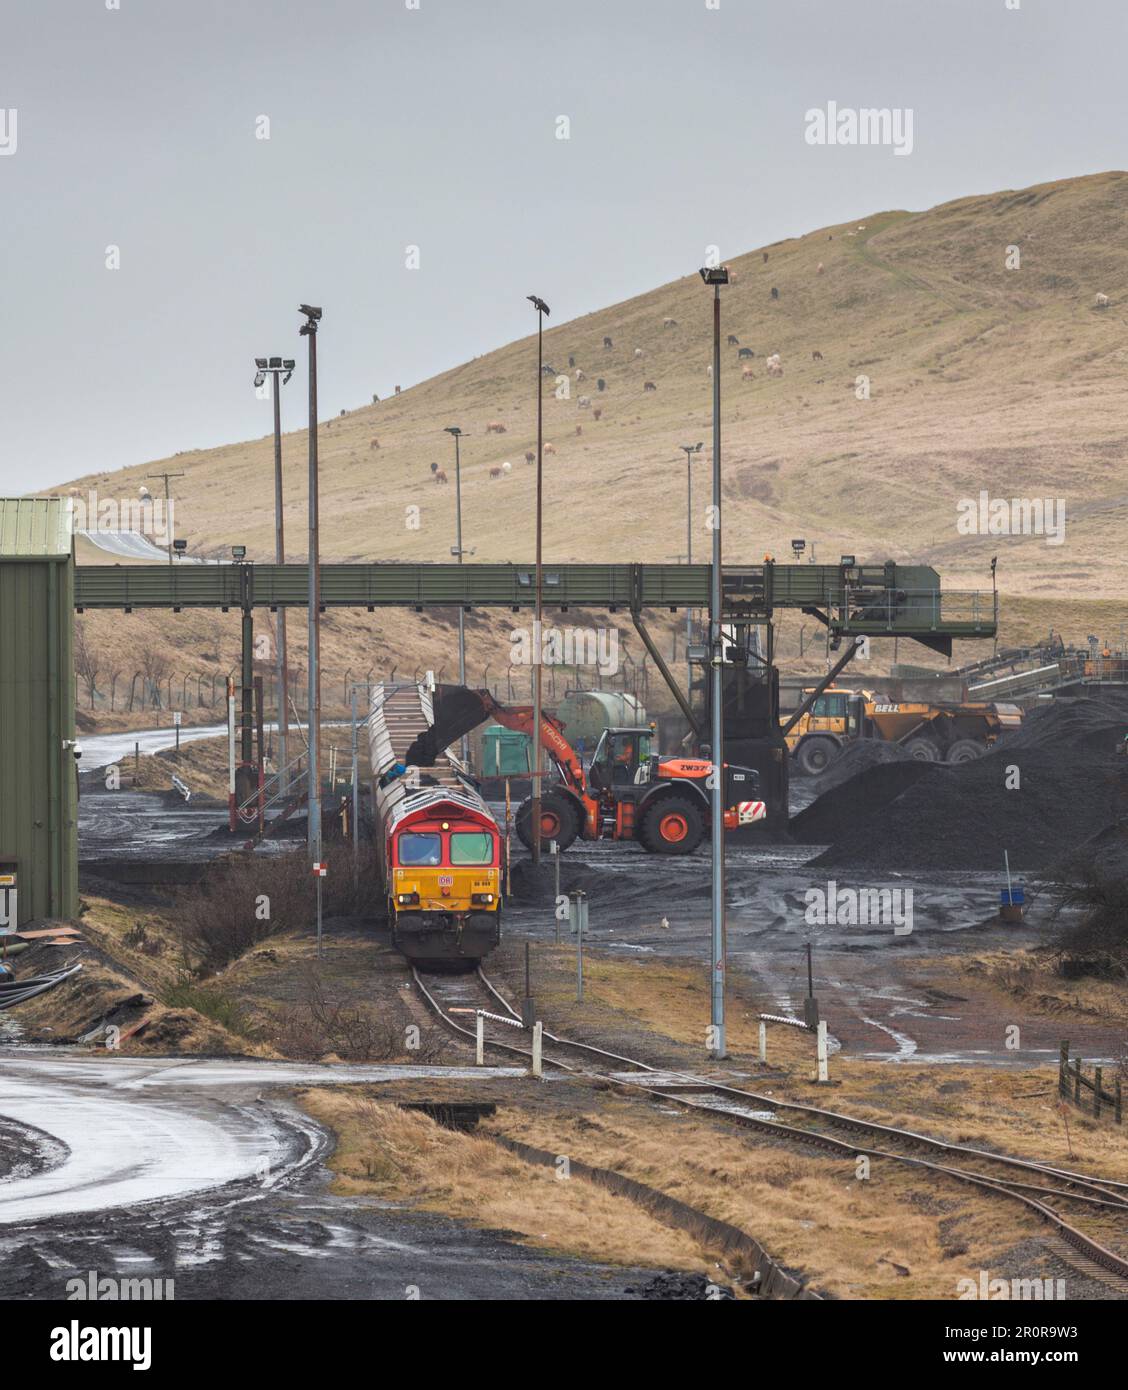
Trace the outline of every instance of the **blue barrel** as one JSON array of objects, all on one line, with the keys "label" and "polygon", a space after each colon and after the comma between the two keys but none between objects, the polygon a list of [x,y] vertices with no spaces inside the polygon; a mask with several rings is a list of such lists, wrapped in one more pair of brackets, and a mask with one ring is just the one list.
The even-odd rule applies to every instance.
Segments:
[{"label": "blue barrel", "polygon": [[1004,888],[1000,890],[1000,902],[1002,906],[1007,906],[1012,905],[1018,906],[1024,904],[1024,886],[1014,885],[1010,889]]}]

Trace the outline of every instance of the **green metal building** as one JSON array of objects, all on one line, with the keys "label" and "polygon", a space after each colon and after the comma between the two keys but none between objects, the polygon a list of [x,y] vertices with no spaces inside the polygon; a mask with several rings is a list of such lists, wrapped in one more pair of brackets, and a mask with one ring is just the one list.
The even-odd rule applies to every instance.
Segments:
[{"label": "green metal building", "polygon": [[73,655],[74,571],[70,503],[64,498],[0,499],[0,918],[8,916],[11,889],[17,890],[16,925],[40,918],[73,918],[77,913],[77,775],[75,757],[75,703]]}]

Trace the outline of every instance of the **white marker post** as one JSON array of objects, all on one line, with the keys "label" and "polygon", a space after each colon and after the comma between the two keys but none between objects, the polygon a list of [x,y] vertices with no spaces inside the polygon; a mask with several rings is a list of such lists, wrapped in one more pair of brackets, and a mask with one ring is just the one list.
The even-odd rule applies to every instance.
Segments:
[{"label": "white marker post", "polygon": [[556,915],[556,907],[560,894],[560,865],[559,846],[557,840],[552,840],[549,847],[554,863],[554,902],[553,906],[554,916],[555,944],[560,945],[560,926],[559,919]]},{"label": "white marker post", "polygon": [[476,1018],[476,1065],[480,1066],[484,1066],[484,1016],[479,1012]]},{"label": "white marker post", "polygon": [[767,1026],[764,1021],[760,1021],[758,1027],[759,1055],[759,1060],[761,1064],[766,1064],[767,1060]]},{"label": "white marker post", "polygon": [[828,1080],[827,1033],[827,1025],[825,1020],[821,1020],[817,1027],[817,1064],[818,1068],[817,1081],[825,1084]]},{"label": "white marker post", "polygon": [[532,1072],[535,1077],[543,1078],[543,1059],[542,1055],[543,1035],[543,1024],[539,1021],[534,1024],[533,1031],[532,1054]]},{"label": "white marker post", "polygon": [[311,871],[316,879],[316,931],[317,947],[316,954],[319,959],[323,957],[322,938],[322,880],[327,874],[327,864],[323,861],[314,861]]}]

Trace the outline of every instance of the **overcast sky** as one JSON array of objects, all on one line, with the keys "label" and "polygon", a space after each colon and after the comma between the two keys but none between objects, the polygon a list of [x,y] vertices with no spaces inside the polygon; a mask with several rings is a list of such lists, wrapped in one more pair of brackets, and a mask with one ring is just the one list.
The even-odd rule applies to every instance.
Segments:
[{"label": "overcast sky", "polygon": [[[419,380],[529,332],[528,292],[543,294],[561,322],[688,273],[715,242],[726,256],[839,220],[1123,166],[1128,103],[1121,71],[1128,20],[1126,1],[902,0],[259,0],[0,0],[0,231],[4,282],[0,339],[0,490],[23,493],[86,473],[268,433],[270,407],[252,393],[255,354],[300,355],[298,301],[325,307],[320,349],[322,419]],[[913,109],[913,151],[807,144],[806,111],[827,105]],[[284,397],[286,427],[302,424],[304,372]],[[106,269],[107,247],[120,247],[120,269]],[[406,248],[415,245],[421,268],[406,269]],[[570,139],[557,139],[559,116],[570,120]]]}]

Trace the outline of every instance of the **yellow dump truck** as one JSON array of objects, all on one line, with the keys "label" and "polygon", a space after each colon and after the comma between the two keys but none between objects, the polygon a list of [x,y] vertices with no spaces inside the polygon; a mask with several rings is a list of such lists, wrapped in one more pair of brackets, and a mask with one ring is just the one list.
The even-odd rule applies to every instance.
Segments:
[{"label": "yellow dump truck", "polygon": [[966,762],[987,752],[1007,733],[1022,727],[1022,710],[1015,705],[993,702],[937,703],[922,701],[893,701],[874,692],[830,686],[815,698],[810,707],[784,736],[799,771],[811,775],[820,774],[847,744],[861,738],[900,744],[913,757],[922,761]]}]

